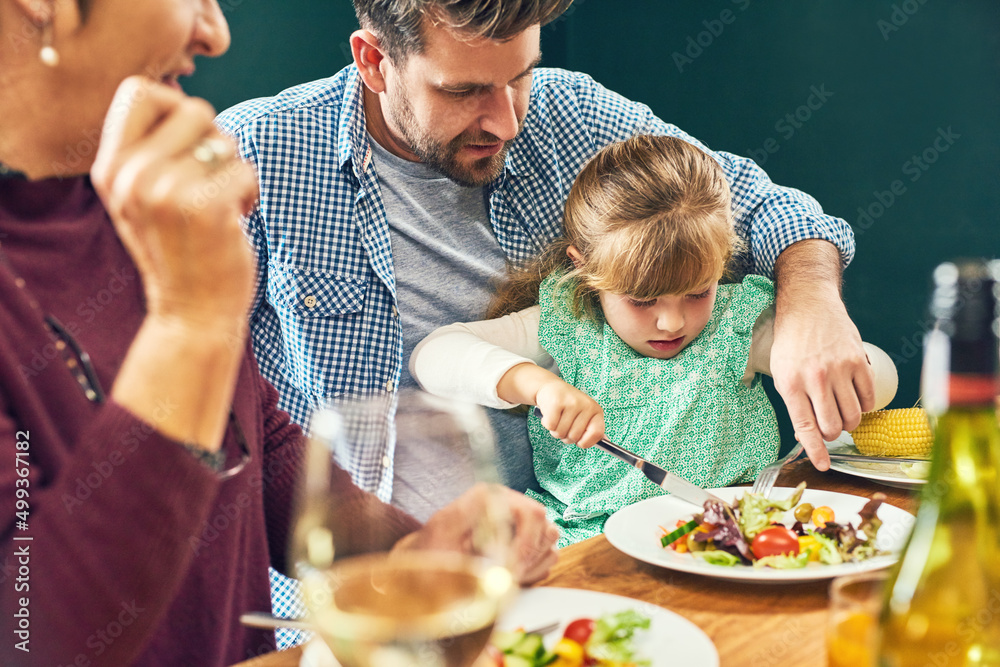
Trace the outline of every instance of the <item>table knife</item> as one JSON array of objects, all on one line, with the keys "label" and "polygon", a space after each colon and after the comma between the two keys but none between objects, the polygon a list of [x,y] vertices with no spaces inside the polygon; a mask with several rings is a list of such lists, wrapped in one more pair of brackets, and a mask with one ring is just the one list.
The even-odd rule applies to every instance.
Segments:
[{"label": "table knife", "polygon": [[[606,439],[596,442],[596,446],[638,469],[646,478],[672,495],[680,499],[703,508],[706,501],[712,500],[725,503],[723,500],[681,477],[657,465],[646,460],[624,448]],[[536,407],[534,411],[535,415],[541,418],[543,413]]]},{"label": "table knife", "polygon": [[856,462],[879,463],[930,463],[929,459],[906,458],[898,457],[882,457],[829,452],[830,460],[834,461],[852,463]]}]

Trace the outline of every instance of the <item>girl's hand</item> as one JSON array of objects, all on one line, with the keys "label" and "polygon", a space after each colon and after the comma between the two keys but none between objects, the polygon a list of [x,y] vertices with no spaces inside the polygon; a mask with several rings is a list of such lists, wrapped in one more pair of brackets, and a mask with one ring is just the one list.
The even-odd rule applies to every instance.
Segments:
[{"label": "girl's hand", "polygon": [[541,424],[556,438],[568,444],[576,444],[582,448],[591,447],[604,437],[605,429],[603,411],[600,405],[590,396],[553,375],[552,379],[539,387],[536,393],[534,403],[542,413]]},{"label": "girl's hand", "polygon": [[253,258],[241,228],[240,217],[251,209],[258,195],[254,171],[238,158],[232,140],[220,134],[213,124],[214,112],[209,104],[146,78],[133,75],[120,85],[108,114],[102,138],[91,173],[94,184],[142,276],[149,315],[185,327],[219,332],[245,319],[254,283]]}]

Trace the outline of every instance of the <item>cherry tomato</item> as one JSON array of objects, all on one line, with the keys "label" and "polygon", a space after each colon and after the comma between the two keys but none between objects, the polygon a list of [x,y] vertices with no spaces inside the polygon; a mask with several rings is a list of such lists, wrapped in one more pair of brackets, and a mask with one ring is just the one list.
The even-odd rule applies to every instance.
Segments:
[{"label": "cherry tomato", "polygon": [[752,540],[751,550],[755,558],[759,559],[767,556],[788,554],[794,556],[799,554],[800,548],[797,535],[788,528],[781,526],[775,526],[762,531]]},{"label": "cherry tomato", "polygon": [[828,506],[820,506],[813,510],[811,517],[813,524],[822,529],[828,522],[832,522],[834,519],[834,510]]},{"label": "cherry tomato", "polygon": [[563,636],[576,642],[581,645],[585,645],[593,632],[595,625],[595,620],[587,618],[583,618],[572,621],[567,627]]},{"label": "cherry tomato", "polygon": [[485,667],[488,665],[492,665],[494,667],[504,667],[504,655],[498,648],[491,644],[488,644],[480,658],[475,664]]}]

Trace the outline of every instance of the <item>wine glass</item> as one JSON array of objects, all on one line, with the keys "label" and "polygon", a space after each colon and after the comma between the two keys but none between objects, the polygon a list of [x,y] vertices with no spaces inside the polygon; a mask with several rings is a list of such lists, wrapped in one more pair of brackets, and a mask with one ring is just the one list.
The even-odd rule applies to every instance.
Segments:
[{"label": "wine glass", "polygon": [[[493,439],[488,420],[480,407],[448,401],[411,389],[395,395],[342,400],[335,408],[317,411],[313,417],[303,486],[292,541],[292,557],[312,626],[344,667],[390,667],[409,665],[468,667],[482,653],[501,609],[516,589],[510,569],[512,520],[502,499],[493,457]],[[468,523],[453,538],[421,549],[403,549],[337,558],[337,543],[355,539],[358,526],[349,524],[359,518],[346,516],[330,489],[333,460],[346,460],[349,444],[369,435],[381,423],[389,424],[385,430],[408,465],[432,474],[433,482],[424,498],[429,509],[462,496],[462,504],[478,506]],[[365,526],[368,535],[376,535],[380,526]]]}]

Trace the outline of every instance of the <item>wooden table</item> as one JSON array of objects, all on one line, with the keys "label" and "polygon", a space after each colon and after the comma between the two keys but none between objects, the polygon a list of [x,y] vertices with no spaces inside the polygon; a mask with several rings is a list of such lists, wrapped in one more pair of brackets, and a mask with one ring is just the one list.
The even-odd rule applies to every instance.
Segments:
[{"label": "wooden table", "polygon": [[[824,665],[825,661],[825,629],[829,581],[773,585],[737,583],[669,570],[638,561],[614,549],[602,535],[563,549],[551,575],[538,585],[586,589],[622,595],[659,605],[688,619],[705,631],[715,644],[720,656],[721,667],[763,667]],[[804,459],[787,466],[777,482],[778,486],[794,486],[804,479],[809,487],[867,497],[879,491],[886,495],[889,503],[911,512],[916,510],[916,497],[911,491],[884,486],[865,479],[832,471],[819,473]],[[301,651],[294,649],[259,657],[235,667],[297,667]]]}]

